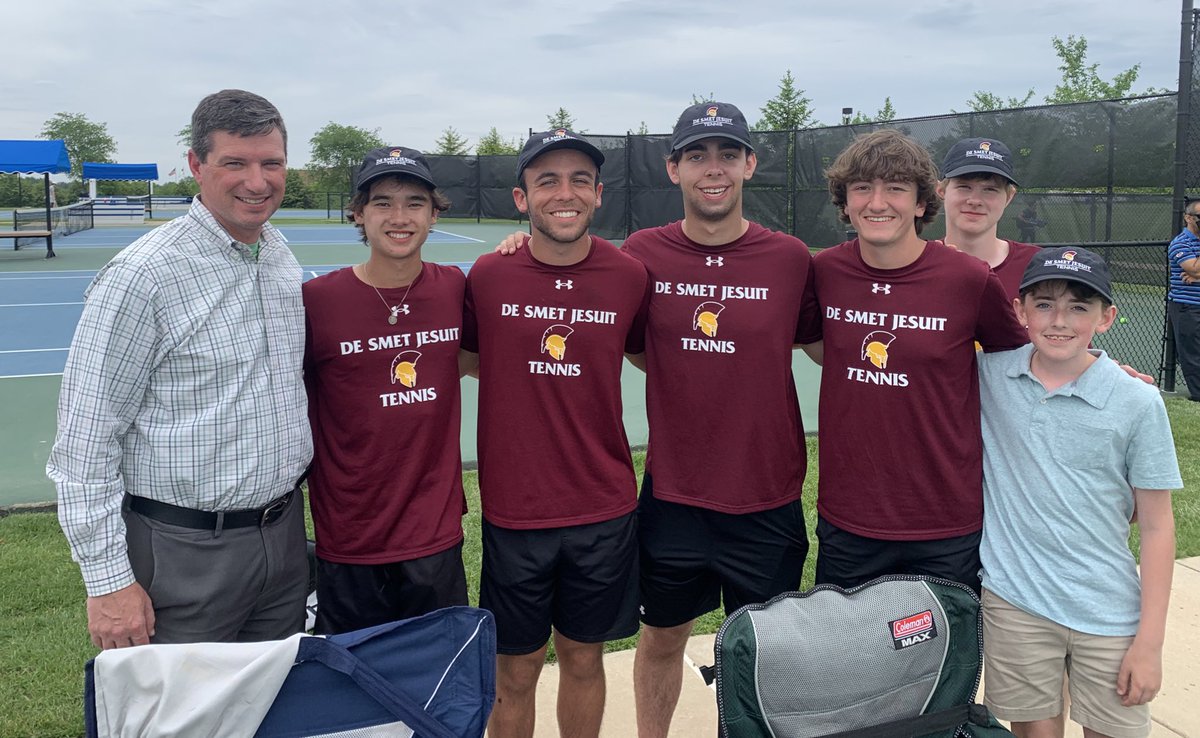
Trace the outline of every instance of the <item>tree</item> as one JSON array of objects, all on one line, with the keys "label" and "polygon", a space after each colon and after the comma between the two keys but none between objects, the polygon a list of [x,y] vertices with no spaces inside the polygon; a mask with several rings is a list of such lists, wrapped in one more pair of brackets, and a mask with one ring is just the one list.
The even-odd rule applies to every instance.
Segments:
[{"label": "tree", "polygon": [[451,125],[443,130],[442,134],[435,143],[436,149],[433,153],[437,155],[463,155],[467,154],[469,147],[469,141],[458,133]]},{"label": "tree", "polygon": [[1012,97],[1003,98],[990,92],[982,91],[975,91],[971,99],[967,100],[967,106],[974,112],[983,112],[1014,108],[1026,107],[1034,97],[1034,89],[1030,88],[1022,98]]},{"label": "tree", "polygon": [[579,133],[585,132],[576,128],[576,122],[573,116],[563,107],[559,107],[553,114],[547,116],[547,122],[549,129],[553,130],[561,128],[567,129]]},{"label": "tree", "polygon": [[650,135],[650,132],[647,123],[642,120],[637,130],[632,132],[632,133],[636,135],[643,136]]},{"label": "tree", "polygon": [[476,155],[517,155],[520,150],[519,140],[515,138],[508,140],[503,139],[494,125],[488,133],[481,137],[476,147]]},{"label": "tree", "polygon": [[811,99],[804,95],[804,90],[796,87],[791,71],[787,71],[780,81],[779,90],[776,96],[768,100],[761,109],[762,117],[755,126],[756,130],[793,130],[813,127],[816,123],[811,107]]},{"label": "tree", "polygon": [[1136,81],[1140,70],[1140,64],[1136,64],[1116,75],[1111,82],[1106,82],[1097,75],[1098,64],[1086,65],[1088,43],[1086,37],[1069,35],[1065,41],[1057,36],[1051,38],[1056,54],[1062,62],[1058,68],[1063,74],[1062,83],[1056,86],[1054,92],[1045,98],[1045,103],[1058,104],[1120,98],[1128,96],[1133,85]]},{"label": "tree", "polygon": [[191,139],[192,127],[190,122],[177,132],[176,137],[176,142],[185,148],[191,149]]},{"label": "tree", "polygon": [[316,196],[306,178],[301,170],[289,168],[286,173],[285,194],[280,207],[287,208],[296,208],[307,209],[317,207]]},{"label": "tree", "polygon": [[852,125],[871,123],[884,123],[895,119],[896,112],[889,96],[885,98],[883,107],[873,116],[869,115],[859,111],[847,122]]},{"label": "tree", "polygon": [[692,93],[690,105],[697,105],[716,101],[716,97],[715,93],[710,91],[706,96],[699,95],[696,93]]},{"label": "tree", "polygon": [[71,163],[71,177],[82,181],[82,166],[84,162],[112,162],[117,149],[117,143],[108,132],[106,124],[92,122],[84,114],[60,112],[44,123],[40,137],[47,140],[64,139]]},{"label": "tree", "polygon": [[310,140],[310,168],[317,188],[323,191],[342,192],[352,190],[352,175],[368,151],[384,146],[378,129],[371,130],[330,122],[314,134]]}]

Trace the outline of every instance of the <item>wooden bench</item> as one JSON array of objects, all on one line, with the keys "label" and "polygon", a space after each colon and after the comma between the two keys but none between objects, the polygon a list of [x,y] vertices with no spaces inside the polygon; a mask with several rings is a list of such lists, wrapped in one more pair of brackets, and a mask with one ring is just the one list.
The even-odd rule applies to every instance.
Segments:
[{"label": "wooden bench", "polygon": [[16,239],[25,238],[43,238],[46,240],[47,252],[45,259],[54,258],[56,255],[52,247],[53,232],[48,230],[5,230],[0,232],[0,239],[14,239],[14,250],[21,248]]}]

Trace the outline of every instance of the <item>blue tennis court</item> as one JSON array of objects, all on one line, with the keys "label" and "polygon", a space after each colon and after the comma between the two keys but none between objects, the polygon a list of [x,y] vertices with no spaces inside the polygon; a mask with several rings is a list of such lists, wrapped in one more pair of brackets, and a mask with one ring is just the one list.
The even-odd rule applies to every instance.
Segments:
[{"label": "blue tennis court", "polygon": [[[55,250],[123,248],[155,227],[148,226],[119,226],[90,229],[64,237],[55,238]],[[291,246],[343,244],[351,244],[361,242],[355,226],[348,224],[314,225],[290,225],[285,222],[276,223]],[[448,244],[482,244],[483,240],[442,230],[435,230],[428,237],[426,245]],[[37,249],[36,245],[23,247]]]},{"label": "blue tennis court", "polygon": [[[84,291],[96,275],[96,271],[47,271],[41,272],[0,273],[0,378],[58,375],[63,372],[69,346],[82,311]],[[305,280],[334,271],[350,264],[324,264],[302,266]],[[471,262],[449,262],[466,272],[471,267]]]}]

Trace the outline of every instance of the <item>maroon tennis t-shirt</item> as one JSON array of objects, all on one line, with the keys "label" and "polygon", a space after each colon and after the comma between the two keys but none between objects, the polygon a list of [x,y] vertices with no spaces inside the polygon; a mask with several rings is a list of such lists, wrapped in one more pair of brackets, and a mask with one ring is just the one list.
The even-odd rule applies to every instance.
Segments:
[{"label": "maroon tennis t-shirt", "polygon": [[819,413],[819,459],[818,512],[831,523],[859,536],[890,540],[932,540],[969,534],[982,527],[982,450],[978,377],[974,344],[977,339],[986,351],[1015,348],[1029,341],[1026,332],[1017,321],[1004,287],[985,262],[932,240],[914,263],[896,270],[878,270],[862,262],[857,239],[822,251],[814,257],[815,288],[823,313],[824,358]]},{"label": "maroon tennis t-shirt", "polygon": [[496,526],[519,529],[550,528],[599,522],[625,515],[636,507],[636,482],[623,423],[620,380],[625,352],[642,352],[648,282],[645,269],[608,242],[593,235],[589,255],[576,265],[554,266],[537,261],[526,247],[513,256],[483,255],[469,271],[462,348],[479,353],[479,475],[484,518]]},{"label": "maroon tennis t-shirt", "polygon": [[[308,481],[319,557],[337,563],[376,564],[415,559],[445,550],[462,540],[461,517],[465,510],[459,440],[461,418],[458,362],[465,277],[458,268],[427,263],[410,289],[380,289],[379,294],[347,268],[307,281],[303,287],[307,333],[305,372],[315,456]],[[388,323],[389,306],[405,306],[394,325]]]},{"label": "maroon tennis t-shirt", "polygon": [[646,336],[647,406],[650,433],[648,468],[654,477],[653,491],[656,498],[728,513],[748,513],[774,508],[800,498],[806,467],[806,450],[792,367],[793,344],[819,339],[819,315],[809,281],[812,259],[804,242],[753,223],[741,238],[719,247],[701,246],[685,236],[680,222],[633,233],[621,247],[644,264],[654,285]]},{"label": "maroon tennis t-shirt", "polygon": [[1010,305],[1013,299],[1018,296],[1020,283],[1025,270],[1035,254],[1040,251],[1040,247],[1031,244],[1009,241],[1009,253],[1002,263],[992,269],[1001,282],[1003,286]]}]

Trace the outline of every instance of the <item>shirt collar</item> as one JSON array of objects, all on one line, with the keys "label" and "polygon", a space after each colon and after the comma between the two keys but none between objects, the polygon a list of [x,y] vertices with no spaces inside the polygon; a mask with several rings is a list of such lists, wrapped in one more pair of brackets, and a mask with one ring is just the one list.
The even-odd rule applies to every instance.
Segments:
[{"label": "shirt collar", "polygon": [[[252,249],[231,236],[202,203],[199,194],[193,198],[188,215],[196,221],[216,239],[249,257],[253,256]],[[267,221],[263,227],[260,237],[260,244],[259,259],[269,250],[282,247],[286,247],[287,241],[281,232]]]},{"label": "shirt collar", "polygon": [[[1078,397],[1099,409],[1103,408],[1111,394],[1122,370],[1110,359],[1104,351],[1097,349],[1088,349],[1097,359],[1076,379],[1051,392],[1046,393],[1046,396],[1064,395]],[[1031,358],[1034,352],[1034,345],[1030,343],[1014,351],[1015,360],[1005,373],[1012,378],[1024,376],[1041,388],[1041,383],[1032,373],[1030,366]]]}]

